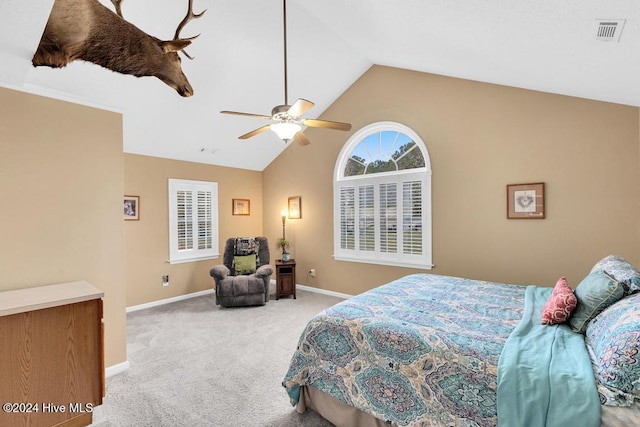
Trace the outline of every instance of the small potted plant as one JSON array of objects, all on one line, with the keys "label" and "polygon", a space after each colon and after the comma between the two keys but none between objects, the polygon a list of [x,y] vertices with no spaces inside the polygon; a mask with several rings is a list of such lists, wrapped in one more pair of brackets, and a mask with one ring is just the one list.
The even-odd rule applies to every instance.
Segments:
[{"label": "small potted plant", "polygon": [[283,238],[279,238],[276,242],[276,247],[281,251],[282,255],[282,261],[289,261],[291,256],[289,252],[288,254],[288,250],[291,246],[291,243]]}]

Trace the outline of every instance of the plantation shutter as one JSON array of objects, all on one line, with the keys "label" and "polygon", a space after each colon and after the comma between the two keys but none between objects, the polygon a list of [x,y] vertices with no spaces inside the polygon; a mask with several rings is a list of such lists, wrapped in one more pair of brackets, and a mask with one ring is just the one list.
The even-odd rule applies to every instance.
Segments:
[{"label": "plantation shutter", "polygon": [[384,183],[380,185],[380,207],[379,211],[380,223],[380,251],[387,253],[397,253],[397,248],[398,204],[397,183]]},{"label": "plantation shutter", "polygon": [[211,249],[213,232],[212,227],[212,209],[211,207],[212,195],[211,191],[201,191],[203,190],[197,192],[198,227],[198,249]]},{"label": "plantation shutter", "polygon": [[403,182],[403,254],[413,254],[418,255],[422,254],[422,217],[422,182],[418,181]]},{"label": "plantation shutter", "polygon": [[340,206],[339,210],[340,214],[340,247],[343,249],[351,250],[355,249],[355,191],[354,187],[342,187],[340,190]]},{"label": "plantation shutter", "polygon": [[218,254],[217,205],[217,183],[185,180],[169,179],[169,223],[170,247],[169,262],[184,262],[215,258]]},{"label": "plantation shutter", "polygon": [[372,185],[358,187],[358,208],[359,230],[358,234],[359,240],[359,249],[362,251],[375,251],[375,228],[374,189],[374,185]]},{"label": "plantation shutter", "polygon": [[177,210],[178,220],[177,229],[177,246],[180,251],[192,249],[193,247],[193,226],[192,219],[193,215],[192,208],[193,205],[192,200],[192,192],[181,190],[177,192]]}]

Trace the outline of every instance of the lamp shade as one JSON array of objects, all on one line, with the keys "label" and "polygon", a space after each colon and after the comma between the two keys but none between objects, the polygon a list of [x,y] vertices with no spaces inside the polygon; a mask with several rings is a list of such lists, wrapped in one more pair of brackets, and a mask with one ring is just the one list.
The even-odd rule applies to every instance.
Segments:
[{"label": "lamp shade", "polygon": [[283,122],[270,125],[270,129],[276,133],[281,140],[288,141],[292,140],[294,136],[297,132],[301,130],[301,126],[299,124],[291,122]]}]

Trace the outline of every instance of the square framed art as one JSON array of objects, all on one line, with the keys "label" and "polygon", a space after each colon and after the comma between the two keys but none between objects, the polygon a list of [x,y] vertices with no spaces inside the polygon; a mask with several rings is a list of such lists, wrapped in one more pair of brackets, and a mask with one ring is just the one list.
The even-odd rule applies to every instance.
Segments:
[{"label": "square framed art", "polygon": [[507,185],[507,219],[545,219],[545,183],[530,183],[528,184],[513,184]]},{"label": "square framed art", "polygon": [[234,199],[236,198],[232,199],[232,214],[235,215],[250,215],[250,199]]}]

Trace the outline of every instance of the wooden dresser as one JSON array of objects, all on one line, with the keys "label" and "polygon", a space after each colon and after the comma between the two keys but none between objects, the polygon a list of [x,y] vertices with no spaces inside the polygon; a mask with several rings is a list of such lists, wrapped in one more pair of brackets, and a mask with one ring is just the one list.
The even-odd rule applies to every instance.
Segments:
[{"label": "wooden dresser", "polygon": [[92,409],[101,404],[105,393],[102,297],[104,293],[87,282],[74,282],[10,291],[0,292],[0,405],[0,426],[85,426],[92,423]]}]

